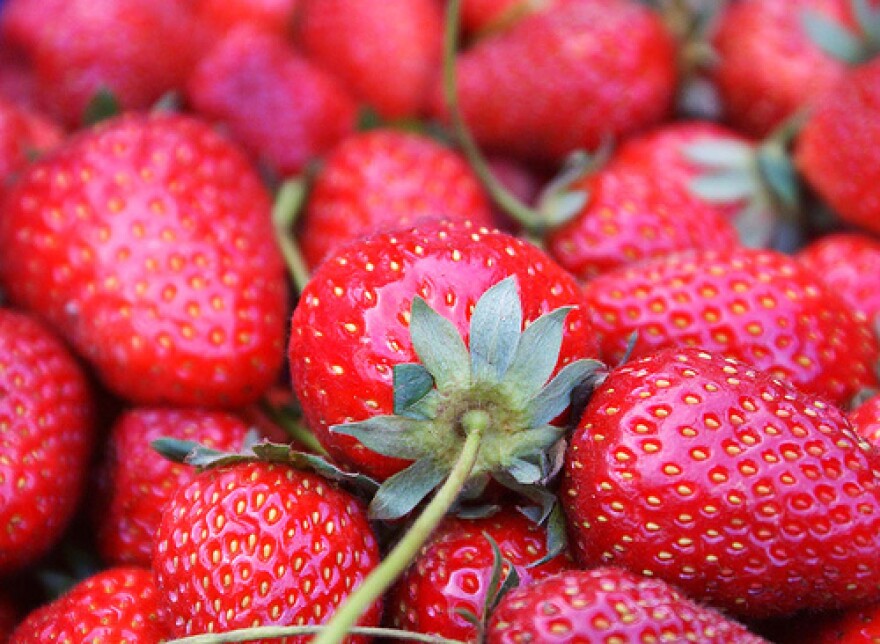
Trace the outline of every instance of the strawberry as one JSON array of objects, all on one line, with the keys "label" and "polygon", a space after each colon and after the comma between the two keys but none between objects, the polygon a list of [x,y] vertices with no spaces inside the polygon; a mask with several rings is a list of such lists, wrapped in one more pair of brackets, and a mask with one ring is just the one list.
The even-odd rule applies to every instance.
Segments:
[{"label": "strawberry", "polygon": [[93,440],[93,407],[92,394],[84,373],[62,342],[47,328],[27,314],[0,308],[0,427],[0,523],[5,527],[0,533],[0,577],[23,568],[47,552],[60,538],[72,516],[85,483],[85,472]]},{"label": "strawberry", "polygon": [[149,569],[133,567],[113,567],[80,582],[59,598],[29,614],[11,635],[10,644],[39,644],[47,642],[128,642],[134,644],[158,644],[168,639],[169,634],[160,617],[159,598]]},{"label": "strawberry", "polygon": [[[356,499],[319,476],[295,470],[287,465],[249,462],[206,470],[178,490],[166,508],[156,538],[153,571],[175,637],[261,625],[317,624],[325,622],[379,560],[378,547],[362,506]],[[362,617],[359,625],[377,625],[382,604],[376,601]]]},{"label": "strawberry", "polygon": [[234,30],[212,47],[200,61],[186,84],[186,96],[192,109],[206,118],[223,124],[235,139],[253,155],[283,175],[297,174],[315,157],[325,153],[355,129],[356,105],[345,88],[332,77],[298,53],[280,36],[245,26]]},{"label": "strawberry", "polygon": [[737,358],[837,404],[843,404],[862,388],[876,383],[873,366],[878,357],[878,344],[864,318],[854,313],[840,296],[825,286],[818,277],[792,258],[774,251],[741,248],[726,253],[693,251],[673,254],[615,270],[588,283],[584,289],[605,359],[613,363],[623,356],[632,333],[638,332],[633,355],[642,356],[662,347],[692,345]]},{"label": "strawberry", "polygon": [[478,519],[462,519],[451,517],[443,522],[389,594],[387,617],[393,627],[455,640],[472,641],[477,634],[479,628],[466,617],[480,621],[489,616],[483,614],[487,596],[493,592],[493,551],[491,537],[504,559],[504,575],[510,575],[512,567],[522,583],[529,583],[570,568],[573,564],[567,555],[559,555],[540,563],[547,553],[545,532],[511,506],[491,516]]},{"label": "strawberry", "polygon": [[[455,458],[462,446],[461,419],[472,408],[490,410],[490,423],[498,432],[484,452],[486,460],[476,469],[484,475],[527,446],[521,444],[538,415],[547,423],[566,408],[565,404],[545,420],[532,401],[552,371],[596,354],[580,291],[574,279],[534,246],[506,234],[472,226],[469,222],[453,224],[449,222],[367,237],[343,247],[316,269],[292,317],[289,352],[292,386],[302,406],[305,421],[334,459],[346,466],[380,479],[389,478],[422,455],[439,467],[439,460]],[[525,369],[526,347],[522,348],[515,368],[509,368],[522,326],[559,307],[572,307],[565,318],[554,317],[561,336],[553,349],[540,349],[542,365]],[[520,295],[521,313],[507,308],[480,314],[479,349],[491,359],[496,353],[505,358],[485,376],[479,358],[469,358],[466,346],[474,330],[467,327],[477,301],[490,288],[512,275],[519,284],[495,295],[506,304]],[[390,451],[401,459],[362,444],[371,435],[381,435],[386,415],[403,411],[415,424],[403,419],[388,421],[413,440],[405,446],[396,441]],[[411,318],[418,308],[420,328],[432,334],[416,343],[411,337]],[[364,423],[356,441],[340,424],[354,421]],[[403,408],[423,397],[428,396],[422,413],[408,412]],[[413,362],[427,358],[431,364],[413,366]],[[517,380],[506,382],[507,371]],[[411,378],[414,387],[403,390]],[[504,331],[503,341],[493,334]],[[468,376],[476,368],[478,377]]]},{"label": "strawberry", "polygon": [[107,446],[108,453],[102,469],[100,484],[102,499],[98,521],[98,547],[103,560],[112,565],[137,565],[149,567],[152,558],[153,538],[160,522],[163,508],[176,489],[189,482],[194,476],[193,468],[158,457],[149,445],[160,436],[195,441],[209,448],[232,451],[241,449],[249,428],[242,419],[232,414],[198,409],[134,408],[123,413],[110,430]]},{"label": "strawberry", "polygon": [[855,408],[848,413],[848,418],[854,429],[857,433],[871,443],[880,446],[880,394],[875,393],[870,395]]},{"label": "strawberry", "polygon": [[171,0],[144,2],[137,0],[10,0],[4,10],[0,24],[4,46],[12,47],[27,59],[36,77],[40,103],[51,115],[72,127],[80,125],[89,102],[100,89],[110,89],[125,109],[146,109],[165,93],[181,87],[195,60],[203,40],[199,26],[181,3]]},{"label": "strawberry", "polygon": [[880,194],[877,189],[880,183],[880,146],[873,143],[880,140],[880,60],[875,60],[853,69],[838,83],[818,100],[797,141],[795,159],[799,169],[807,181],[843,221],[874,232],[880,232]]},{"label": "strawberry", "polygon": [[273,240],[269,198],[254,169],[236,148],[198,120],[181,116],[156,114],[121,117],[79,134],[30,167],[9,194],[0,227],[0,280],[12,300],[48,319],[97,370],[108,389],[140,404],[239,406],[255,400],[274,382],[281,365],[287,288],[281,258]]},{"label": "strawberry", "polygon": [[802,25],[805,13],[812,12],[846,26],[852,22],[847,9],[849,0],[745,0],[735,3],[728,3],[718,19],[712,43],[717,55],[717,63],[712,66],[711,75],[721,97],[726,117],[734,126],[756,137],[766,136],[786,118],[810,103],[833,86],[845,74],[846,64],[828,54],[813,41]]},{"label": "strawberry", "polygon": [[880,526],[880,454],[859,438],[840,410],[741,362],[693,348],[671,348],[614,368],[590,400],[566,452],[560,496],[568,519],[573,551],[584,566],[615,565],[667,581],[695,599],[749,619],[790,614],[799,609],[826,610],[880,598],[880,548],[876,547]]},{"label": "strawberry", "polygon": [[300,0],[295,23],[295,42],[310,59],[342,81],[361,103],[371,106],[385,119],[420,116],[425,110],[430,84],[440,69],[442,23],[440,7],[436,0],[384,0],[378,3],[367,0]]},{"label": "strawberry", "polygon": [[492,226],[493,216],[480,184],[463,159],[455,152],[424,136],[388,129],[382,129],[354,135],[341,142],[326,159],[312,187],[305,212],[301,215],[299,241],[303,255],[309,265],[314,267],[338,246],[367,234],[409,227],[425,220],[447,218],[469,219],[478,225]]},{"label": "strawberry", "polygon": [[[578,148],[595,149],[608,136],[621,137],[662,121],[671,111],[677,77],[674,41],[658,16],[635,0],[559,0],[518,20],[505,31],[486,37],[459,55],[456,64],[457,88],[462,114],[478,143],[490,150],[537,160],[556,162]],[[447,110],[441,92],[437,90],[433,101],[433,113],[443,116]]]},{"label": "strawberry", "polygon": [[619,568],[601,567],[591,570],[572,570],[553,575],[511,591],[501,601],[492,616],[486,639],[487,644],[514,644],[522,642],[614,642],[620,644],[669,641],[700,642],[719,644],[762,644],[764,640],[715,610],[699,605],[662,580],[647,578]]},{"label": "strawberry", "polygon": [[797,260],[820,277],[821,281],[844,298],[852,309],[874,322],[880,312],[880,297],[872,278],[880,269],[880,241],[870,236],[856,232],[840,232],[821,237],[800,250],[796,255]]}]

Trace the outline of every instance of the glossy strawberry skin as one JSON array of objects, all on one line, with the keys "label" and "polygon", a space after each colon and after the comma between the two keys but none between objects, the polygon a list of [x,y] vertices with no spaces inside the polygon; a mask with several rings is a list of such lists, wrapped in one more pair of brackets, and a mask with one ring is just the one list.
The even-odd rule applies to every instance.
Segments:
[{"label": "glossy strawberry skin", "polygon": [[0,309],[0,420],[0,523],[5,527],[0,533],[0,577],[20,570],[43,555],[59,540],[79,501],[86,480],[86,468],[92,448],[94,410],[91,390],[82,369],[61,341],[47,328],[31,316],[8,309]]},{"label": "glossy strawberry skin", "polygon": [[802,26],[803,12],[811,11],[839,24],[852,26],[846,0],[747,0],[727,5],[718,20],[712,43],[718,55],[718,63],[711,68],[712,77],[721,96],[726,118],[736,127],[754,136],[763,137],[784,120],[831,88],[845,73],[847,64],[834,58],[814,43]]},{"label": "glossy strawberry skin", "polygon": [[492,226],[493,216],[489,203],[476,177],[457,153],[426,137],[401,131],[382,129],[354,135],[341,142],[326,159],[310,191],[308,202],[300,221],[299,243],[307,264],[314,268],[335,248],[365,235],[410,227],[428,220],[451,218],[473,221],[478,226]]},{"label": "glossy strawberry skin", "polygon": [[857,436],[841,412],[824,401],[802,393],[745,364],[696,349],[666,349],[616,368],[591,398],[568,449],[560,495],[568,518],[572,549],[583,565],[616,565],[666,580],[695,599],[748,618],[790,614],[801,609],[821,610],[867,602],[878,596],[878,529],[880,525],[880,454]]},{"label": "glossy strawberry skin", "polygon": [[170,634],[160,618],[159,598],[149,569],[134,567],[113,567],[105,570],[80,582],[55,601],[32,612],[15,630],[9,644],[38,644],[46,642],[129,642],[133,644],[157,644],[167,640]]},{"label": "glossy strawberry skin", "polygon": [[668,641],[696,641],[717,644],[761,644],[764,640],[716,611],[693,602],[673,587],[660,580],[647,578],[619,568],[601,567],[591,570],[573,570],[550,576],[528,585],[523,585],[507,594],[492,615],[486,638],[487,644],[517,644],[523,642],[572,643],[598,641],[613,641],[621,644]]},{"label": "glossy strawberry skin", "polygon": [[235,147],[201,122],[184,116],[153,114],[122,117],[81,133],[29,168],[10,193],[0,226],[0,279],[11,299],[48,320],[97,370],[108,388],[127,399],[144,404],[239,406],[255,400],[276,379],[282,361],[287,288],[282,260],[273,240],[269,198],[256,173]]},{"label": "glossy strawberry skin", "polygon": [[608,165],[576,182],[571,190],[583,190],[587,196],[586,204],[571,221],[550,233],[546,242],[549,254],[581,280],[588,280],[617,267],[647,258],[687,249],[728,250],[737,246],[737,234],[731,222],[740,204],[724,204],[710,203],[691,191],[691,182],[705,172],[685,156],[685,147],[700,142],[729,142],[746,143],[745,139],[733,132],[715,124],[694,121],[667,125],[627,140],[615,153]]},{"label": "glossy strawberry skin", "polygon": [[282,37],[250,27],[242,27],[232,31],[210,49],[200,61],[186,84],[186,95],[191,106],[199,114],[228,128],[232,137],[248,150],[255,159],[261,160],[283,175],[296,174],[355,130],[356,104],[345,87],[329,74],[306,59]]},{"label": "glossy strawberry skin", "polygon": [[390,119],[420,116],[425,111],[431,81],[440,73],[442,25],[441,8],[435,0],[385,0],[379,3],[366,0],[300,0],[296,16],[294,40],[300,49],[316,64],[332,74],[348,87],[360,102],[374,108],[383,118]]},{"label": "glossy strawberry skin", "polygon": [[482,619],[482,609],[490,584],[494,559],[492,549],[486,534],[498,544],[503,557],[514,566],[524,585],[573,567],[573,563],[567,554],[561,554],[537,566],[530,565],[546,556],[546,533],[511,506],[490,517],[479,519],[446,518],[390,592],[386,618],[394,628],[470,642],[476,635],[476,627],[456,612],[463,609]]},{"label": "glossy strawberry skin", "polygon": [[[605,136],[621,137],[662,121],[671,109],[676,79],[674,42],[657,15],[632,0],[558,0],[544,10],[531,13],[505,31],[486,38],[459,55],[457,70],[459,100],[464,118],[479,143],[488,150],[555,163],[576,149],[596,149]],[[445,102],[439,88],[433,102],[435,113],[445,114]]]},{"label": "glossy strawberry skin", "polygon": [[329,432],[332,425],[393,413],[393,366],[418,360],[410,340],[408,318],[413,297],[419,295],[440,314],[453,322],[467,342],[468,322],[473,305],[488,288],[508,276],[517,276],[525,321],[533,321],[541,315],[562,306],[574,307],[566,319],[565,334],[558,363],[559,367],[579,358],[597,356],[579,288],[573,278],[534,246],[503,233],[477,228],[468,223],[445,223],[372,236],[343,247],[315,271],[292,317],[289,351],[293,389],[301,403],[305,421],[332,456],[341,463],[383,480],[407,466],[409,461],[371,453],[351,437]]},{"label": "glossy strawberry skin", "polygon": [[108,453],[102,468],[100,483],[101,498],[98,522],[98,549],[104,561],[112,565],[129,565],[150,566],[153,552],[153,539],[160,522],[164,506],[178,488],[189,482],[196,474],[192,467],[162,458],[151,446],[152,441],[164,437],[193,441],[214,449],[233,452],[241,449],[249,427],[241,418],[230,413],[198,409],[148,408],[129,409],[120,416],[111,428],[107,444]]},{"label": "glossy strawberry skin", "polygon": [[795,158],[798,168],[810,185],[842,220],[875,233],[880,231],[880,197],[876,188],[880,183],[880,146],[874,144],[880,140],[880,60],[873,60],[852,70],[816,103],[797,140],[795,151]]},{"label": "glossy strawberry skin", "polygon": [[605,359],[614,363],[623,355],[632,332],[638,331],[633,356],[641,356],[665,346],[696,346],[737,358],[841,406],[862,388],[876,383],[872,368],[878,356],[878,344],[864,318],[851,311],[846,302],[820,282],[819,278],[789,257],[776,252],[741,248],[726,253],[694,252],[672,254],[613,271],[590,282],[585,289]]},{"label": "glossy strawberry skin", "polygon": [[[205,471],[179,490],[166,508],[156,539],[153,570],[173,634],[177,637],[213,631],[219,632],[256,625],[325,623],[337,607],[379,561],[378,546],[366,518],[365,508],[357,500],[320,477],[282,465],[252,462]],[[357,623],[364,626],[376,626],[382,609],[378,600]]]}]

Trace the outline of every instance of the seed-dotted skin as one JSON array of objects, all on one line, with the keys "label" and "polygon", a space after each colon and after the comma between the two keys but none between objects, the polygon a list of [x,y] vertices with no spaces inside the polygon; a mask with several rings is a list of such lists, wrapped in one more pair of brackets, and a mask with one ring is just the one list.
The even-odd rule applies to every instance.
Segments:
[{"label": "seed-dotted skin", "polygon": [[683,596],[677,589],[660,580],[647,578],[619,568],[601,567],[596,569],[566,571],[517,588],[506,595],[493,613],[487,629],[486,644],[573,644],[593,642],[604,644],[656,644],[662,642],[700,642],[708,644],[766,644],[764,640],[715,610],[700,605]]},{"label": "seed-dotted skin", "polygon": [[796,390],[743,363],[694,349],[667,349],[616,368],[591,399],[567,451],[560,494],[569,522],[572,546],[583,565],[613,564],[675,584],[691,597],[744,617],[783,615],[802,609],[826,609],[861,603],[880,596],[880,454],[858,436],[837,407]]},{"label": "seed-dotted skin", "polygon": [[307,264],[313,268],[332,251],[343,244],[368,234],[408,228],[426,220],[448,218],[467,219],[481,226],[492,226],[493,216],[489,203],[476,177],[461,156],[431,139],[421,135],[383,128],[354,135],[339,144],[327,158],[311,189],[306,208],[300,219],[299,244]]},{"label": "seed-dotted skin", "polygon": [[76,507],[85,481],[85,470],[93,442],[93,400],[84,373],[61,341],[47,328],[28,315],[7,309],[0,309],[0,527],[0,577],[22,568],[42,555],[60,538]]},{"label": "seed-dotted skin", "polygon": [[104,561],[111,564],[151,566],[154,536],[160,522],[164,506],[178,488],[190,481],[197,474],[191,466],[175,463],[158,455],[151,447],[152,442],[161,437],[195,441],[207,447],[223,451],[239,451],[250,428],[243,419],[230,413],[197,409],[149,408],[134,408],[123,413],[111,428],[107,444],[107,455],[100,474],[100,500],[97,507],[98,549]]},{"label": "seed-dotted skin", "polygon": [[55,601],[32,612],[14,631],[9,644],[103,644],[158,644],[169,639],[170,635],[160,616],[159,599],[150,569],[134,567],[114,567],[103,571],[79,583]]},{"label": "seed-dotted skin", "polygon": [[[321,477],[278,464],[253,462],[205,471],[179,490],[166,508],[157,534],[153,570],[175,637],[263,625],[304,625],[325,623],[355,587],[359,585],[379,561],[379,550],[362,504]],[[381,601],[375,602],[358,623],[364,626],[376,626],[380,617]],[[308,637],[279,639],[271,642],[306,642]]]},{"label": "seed-dotted skin", "polygon": [[530,565],[546,556],[546,532],[513,508],[507,507],[491,517],[471,520],[455,518],[447,518],[392,589],[389,595],[386,617],[393,627],[463,641],[473,641],[477,634],[476,628],[456,611],[465,610],[482,619],[482,609],[491,581],[494,557],[487,535],[497,543],[503,557],[513,565],[520,577],[520,583],[526,585],[574,566],[567,552],[537,566]]},{"label": "seed-dotted skin", "polygon": [[293,389],[302,405],[305,421],[336,460],[372,476],[384,479],[405,467],[409,462],[372,453],[352,438],[329,432],[331,426],[393,412],[393,365],[418,361],[410,340],[409,317],[413,297],[419,295],[442,316],[454,322],[467,343],[469,318],[479,297],[489,288],[512,274],[517,277],[526,323],[562,306],[573,306],[566,319],[563,342],[558,363],[559,368],[576,359],[597,356],[580,289],[574,278],[533,245],[501,232],[475,227],[470,222],[446,223],[375,235],[347,245],[325,261],[314,273],[292,317],[289,353]]},{"label": "seed-dotted skin", "polygon": [[286,285],[282,261],[273,239],[269,197],[254,169],[234,146],[200,121],[178,115],[154,114],[122,117],[85,131],[30,167],[10,194],[0,224],[0,281],[11,299],[47,319],[95,367],[105,384],[117,394],[141,404],[237,406],[254,401],[273,383],[283,358]]},{"label": "seed-dotted skin", "polygon": [[728,252],[693,251],[672,254],[613,271],[586,284],[585,291],[605,359],[616,364],[624,354],[631,335],[638,332],[633,356],[641,356],[666,346],[695,346],[742,360],[777,377],[841,405],[862,388],[877,384],[873,368],[880,349],[864,317],[854,312],[839,295],[826,287],[821,280],[791,257],[772,251],[739,248]]}]

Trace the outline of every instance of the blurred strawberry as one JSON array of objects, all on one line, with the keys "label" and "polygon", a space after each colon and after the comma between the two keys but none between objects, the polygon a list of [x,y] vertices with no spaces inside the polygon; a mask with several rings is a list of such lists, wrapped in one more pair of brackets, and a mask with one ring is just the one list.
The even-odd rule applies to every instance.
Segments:
[{"label": "blurred strawberry", "polygon": [[8,0],[0,19],[0,31],[5,44],[14,48],[27,58],[34,71],[40,103],[49,113],[70,126],[80,125],[88,104],[100,89],[110,90],[125,109],[146,109],[164,94],[181,87],[190,71],[202,44],[201,31],[189,12],[176,0],[47,0]]},{"label": "blurred strawberry", "polygon": [[299,10],[296,17],[295,41],[311,60],[341,80],[359,101],[374,108],[382,117],[389,119],[419,116],[426,107],[430,83],[440,71],[442,20],[437,0],[299,0]]},{"label": "blurred strawberry", "polygon": [[214,37],[219,37],[238,26],[246,24],[259,30],[282,37],[288,36],[292,28],[294,17],[299,0],[186,0],[198,21],[210,30]]},{"label": "blurred strawberry", "polygon": [[204,56],[189,80],[186,90],[188,100],[194,110],[208,119],[222,123],[233,137],[255,157],[266,162],[283,175],[297,174],[311,161],[326,152],[354,130],[356,117],[355,104],[341,84],[299,54],[281,37],[245,26],[231,32]]}]

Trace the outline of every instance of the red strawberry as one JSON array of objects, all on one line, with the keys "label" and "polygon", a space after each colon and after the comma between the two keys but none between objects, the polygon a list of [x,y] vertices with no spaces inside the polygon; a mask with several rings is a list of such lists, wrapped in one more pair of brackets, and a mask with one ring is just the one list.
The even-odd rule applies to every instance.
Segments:
[{"label": "red strawberry", "polygon": [[74,512],[85,482],[85,473],[93,438],[93,408],[92,396],[84,374],[67,349],[49,330],[29,316],[6,309],[0,309],[0,469],[0,523],[4,528],[0,533],[0,577],[24,567],[47,552],[60,538]]},{"label": "red strawberry", "polygon": [[486,639],[487,644],[517,644],[523,642],[568,643],[601,641],[623,644],[641,644],[645,642],[682,641],[721,644],[761,644],[764,640],[716,611],[693,602],[663,580],[647,578],[619,568],[602,567],[591,570],[573,570],[554,575],[513,590],[502,599],[492,616]]},{"label": "red strawberry", "polygon": [[283,37],[289,35],[299,0],[188,0],[196,19],[217,35],[225,33],[242,24],[246,24],[263,31]]},{"label": "red strawberry", "polygon": [[334,78],[296,52],[282,37],[249,27],[242,27],[231,32],[206,53],[189,79],[186,88],[187,99],[195,111],[209,119],[222,123],[239,142],[254,155],[284,175],[299,173],[314,158],[326,152],[355,129],[356,105],[343,86]]},{"label": "red strawberry", "polygon": [[438,73],[440,65],[442,25],[441,12],[437,0],[385,0],[378,2],[367,0],[300,0],[296,20],[295,41],[311,60],[341,80],[361,102],[371,106],[382,116],[389,119],[418,116],[425,110],[430,83]]},{"label": "red strawberry", "polygon": [[848,413],[848,418],[854,429],[858,434],[874,445],[880,446],[880,394],[875,393],[862,402],[854,409]]},{"label": "red strawberry", "polygon": [[[460,54],[457,62],[458,94],[463,116],[479,144],[492,150],[539,160],[558,161],[577,148],[595,149],[606,136],[623,136],[661,121],[671,110],[677,76],[674,41],[657,15],[634,0],[558,0],[542,10],[528,14],[505,31],[480,40],[474,47]],[[445,113],[442,91],[435,93],[434,112]]]},{"label": "red strawberry", "polygon": [[309,266],[315,267],[333,250],[343,244],[368,234],[410,227],[426,220],[447,218],[468,219],[479,225],[492,226],[493,215],[479,182],[465,162],[458,154],[423,136],[394,130],[374,130],[347,138],[328,156],[312,187],[306,209],[301,218],[299,240],[302,252]]},{"label": "red strawberry", "polygon": [[148,3],[137,0],[9,0],[4,8],[1,28],[5,46],[13,47],[27,58],[36,75],[41,105],[57,118],[71,126],[78,126],[91,99],[101,89],[110,89],[125,109],[145,109],[166,93],[181,87],[193,64],[202,42],[201,32],[189,12],[174,0],[154,0]]},{"label": "red strawberry", "polygon": [[201,122],[179,115],[127,116],[83,132],[28,169],[9,195],[0,226],[0,278],[11,299],[47,318],[96,367],[105,384],[116,393],[142,404],[240,406],[255,400],[274,382],[281,364],[286,308],[286,282],[281,258],[273,240],[269,198],[255,171],[237,149]]},{"label": "red strawberry", "polygon": [[875,144],[880,140],[880,60],[875,60],[854,69],[818,100],[798,139],[795,153],[797,165],[807,181],[843,221],[880,233],[880,145]]},{"label": "red strawberry", "polygon": [[857,436],[841,411],[743,363],[691,348],[662,350],[614,369],[591,398],[567,451],[561,495],[576,556],[584,565],[611,564],[666,580],[697,600],[749,618],[789,614],[801,609],[823,610],[878,599],[880,583],[880,454]]},{"label": "red strawberry", "polygon": [[696,346],[743,360],[777,377],[841,405],[862,388],[877,383],[872,368],[878,357],[878,344],[864,318],[853,313],[842,298],[821,283],[820,278],[788,256],[772,251],[740,248],[726,253],[696,252],[672,254],[613,271],[590,282],[585,288],[586,299],[594,313],[594,323],[605,358],[614,364],[623,356],[632,333],[639,332],[633,355],[640,356],[666,346]]},{"label": "red strawberry", "polygon": [[209,448],[227,451],[239,451],[242,447],[248,428],[241,418],[228,413],[194,409],[190,410],[163,408],[135,408],[124,413],[112,427],[108,441],[108,455],[102,471],[101,484],[102,500],[98,522],[98,547],[103,560],[113,565],[133,565],[150,566],[154,535],[159,524],[164,506],[178,488],[189,482],[195,474],[192,468],[159,457],[150,445],[156,439],[166,437],[197,442]]},{"label": "red strawberry", "polygon": [[[157,536],[153,570],[175,636],[224,631],[256,625],[294,625],[324,623],[379,561],[378,547],[361,503],[320,477],[282,465],[250,462],[207,470],[178,490],[165,510]],[[376,626],[382,606],[375,602],[358,623],[363,626]]]},{"label": "red strawberry", "polygon": [[48,642],[127,642],[133,644],[158,644],[168,639],[169,634],[160,617],[159,598],[150,571],[144,568],[116,567],[104,571],[82,581],[56,600],[32,612],[15,630],[9,644],[40,644]]},{"label": "red strawberry", "polygon": [[812,40],[802,24],[805,12],[813,12],[842,25],[851,24],[847,0],[745,0],[728,4],[718,20],[712,43],[717,53],[717,64],[712,66],[712,76],[721,96],[727,118],[732,124],[754,136],[764,137],[785,119],[831,88],[845,74],[846,64],[834,58]]},{"label": "red strawberry", "polygon": [[[535,382],[499,384],[478,391],[475,383],[466,384],[471,366],[466,363],[438,381],[441,418],[424,417],[432,428],[433,441],[415,440],[439,458],[454,458],[461,448],[460,417],[473,407],[492,411],[494,424],[506,434],[497,437],[499,454],[520,445],[515,436],[529,426],[529,398],[554,370],[595,353],[580,290],[573,278],[534,246],[506,234],[465,224],[438,224],[368,237],[342,248],[316,270],[293,315],[289,351],[293,388],[302,405],[305,421],[332,456],[345,465],[383,480],[407,466],[408,461],[368,450],[351,437],[330,429],[334,425],[377,418],[397,411],[392,385],[397,367],[420,360],[412,342],[410,323],[414,300],[425,303],[451,322],[462,337],[453,347],[443,345],[448,364],[467,361],[468,323],[477,300],[491,287],[510,275],[517,278],[523,317],[508,310],[488,316],[487,327],[497,324],[501,315],[508,321],[500,324],[517,336],[523,325],[561,306],[573,306],[559,331],[563,333],[560,353],[542,351],[548,363],[530,373]],[[440,351],[437,337],[425,342]],[[421,373],[431,383],[433,374]],[[486,461],[484,473],[494,467]],[[443,334],[454,333],[444,325]]]},{"label": "red strawberry", "polygon": [[851,232],[830,234],[815,241],[799,251],[796,256],[797,260],[818,275],[823,283],[843,297],[851,308],[873,321],[880,312],[880,294],[873,278],[880,270],[880,241],[864,234]]},{"label": "red strawberry", "polygon": [[514,567],[522,584],[526,584],[567,569],[573,565],[568,555],[559,555],[534,567],[547,553],[545,531],[510,506],[490,517],[479,519],[448,518],[438,529],[389,594],[387,618],[394,628],[435,635],[449,639],[471,641],[477,633],[477,627],[459,612],[466,611],[480,620],[484,619],[483,609],[487,596],[496,589],[490,587],[495,563],[490,538],[496,543],[504,560],[504,575],[510,574],[510,566]]},{"label": "red strawberry", "polygon": [[587,280],[616,267],[676,250],[697,249],[727,250],[736,246],[737,235],[731,223],[736,212],[745,205],[739,200],[723,203],[706,200],[692,189],[693,182],[708,171],[686,155],[688,147],[695,144],[729,144],[747,146],[751,144],[737,134],[709,122],[690,122],[669,125],[628,141],[616,152],[607,166],[573,183],[568,190],[584,192],[587,201],[569,222],[550,233],[547,239],[548,252],[562,265],[581,279]]}]

